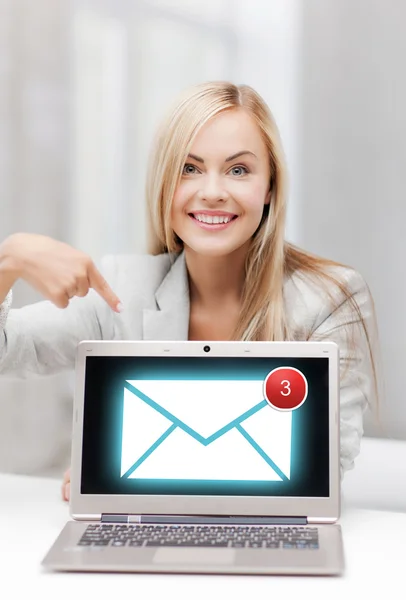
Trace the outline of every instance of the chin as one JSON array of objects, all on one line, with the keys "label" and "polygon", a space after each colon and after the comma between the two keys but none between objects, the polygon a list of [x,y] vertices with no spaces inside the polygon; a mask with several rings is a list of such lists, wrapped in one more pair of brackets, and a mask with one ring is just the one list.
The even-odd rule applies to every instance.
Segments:
[{"label": "chin", "polygon": [[196,243],[189,245],[185,242],[184,247],[186,252],[191,252],[199,256],[204,256],[210,258],[222,258],[231,255],[244,247],[248,248],[246,241],[241,244],[236,245],[214,244],[210,245],[206,243],[207,244],[196,244]]}]

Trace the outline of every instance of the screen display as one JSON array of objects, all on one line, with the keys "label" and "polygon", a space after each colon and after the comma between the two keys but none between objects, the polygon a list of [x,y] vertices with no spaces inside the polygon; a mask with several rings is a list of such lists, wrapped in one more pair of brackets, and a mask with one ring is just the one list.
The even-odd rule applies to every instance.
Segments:
[{"label": "screen display", "polygon": [[328,358],[200,357],[92,357],[86,358],[81,494],[203,495],[329,497],[329,433]]}]

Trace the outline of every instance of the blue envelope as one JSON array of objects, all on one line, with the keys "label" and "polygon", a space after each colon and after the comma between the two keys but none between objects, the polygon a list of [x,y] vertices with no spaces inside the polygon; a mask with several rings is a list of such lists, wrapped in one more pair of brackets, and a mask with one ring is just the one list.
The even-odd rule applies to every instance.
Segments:
[{"label": "blue envelope", "polygon": [[290,478],[291,457],[292,413],[273,410],[264,399],[262,380],[145,380],[127,380],[124,385],[124,395],[122,433],[121,477],[131,479],[161,479],[250,481],[282,481]]}]

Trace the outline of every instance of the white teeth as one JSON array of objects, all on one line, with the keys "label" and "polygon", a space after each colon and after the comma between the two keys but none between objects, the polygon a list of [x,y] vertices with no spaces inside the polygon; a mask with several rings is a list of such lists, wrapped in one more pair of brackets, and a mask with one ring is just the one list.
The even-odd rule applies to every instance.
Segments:
[{"label": "white teeth", "polygon": [[198,221],[209,224],[216,224],[227,223],[232,220],[231,219],[231,215],[230,217],[226,216],[211,216],[204,214],[197,214],[193,216],[198,220]]}]

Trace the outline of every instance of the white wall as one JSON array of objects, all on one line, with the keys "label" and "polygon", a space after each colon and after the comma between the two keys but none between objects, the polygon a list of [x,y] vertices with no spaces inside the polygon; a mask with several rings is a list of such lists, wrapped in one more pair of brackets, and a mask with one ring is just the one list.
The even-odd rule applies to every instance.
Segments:
[{"label": "white wall", "polygon": [[[0,241],[15,231],[38,232],[68,241],[67,218],[69,211],[69,161],[70,132],[68,30],[69,12],[64,3],[51,0],[0,0]],[[69,377],[62,375],[38,381],[0,380],[0,471],[14,471],[26,473],[61,471],[68,464],[70,444],[71,400],[72,394]],[[15,306],[39,300],[39,295],[26,285],[19,282],[15,288]]]},{"label": "white wall", "polygon": [[[385,435],[406,439],[406,392],[403,384],[406,356],[406,280],[405,276],[406,236],[405,168],[406,164],[406,72],[405,67],[406,45],[406,4],[401,0],[303,0],[303,47],[300,90],[301,106],[301,207],[302,223],[299,239],[303,245],[316,252],[352,265],[363,274],[370,286],[375,300],[380,331],[386,393],[381,400],[382,420]],[[370,422],[369,432],[378,431]]]}]

